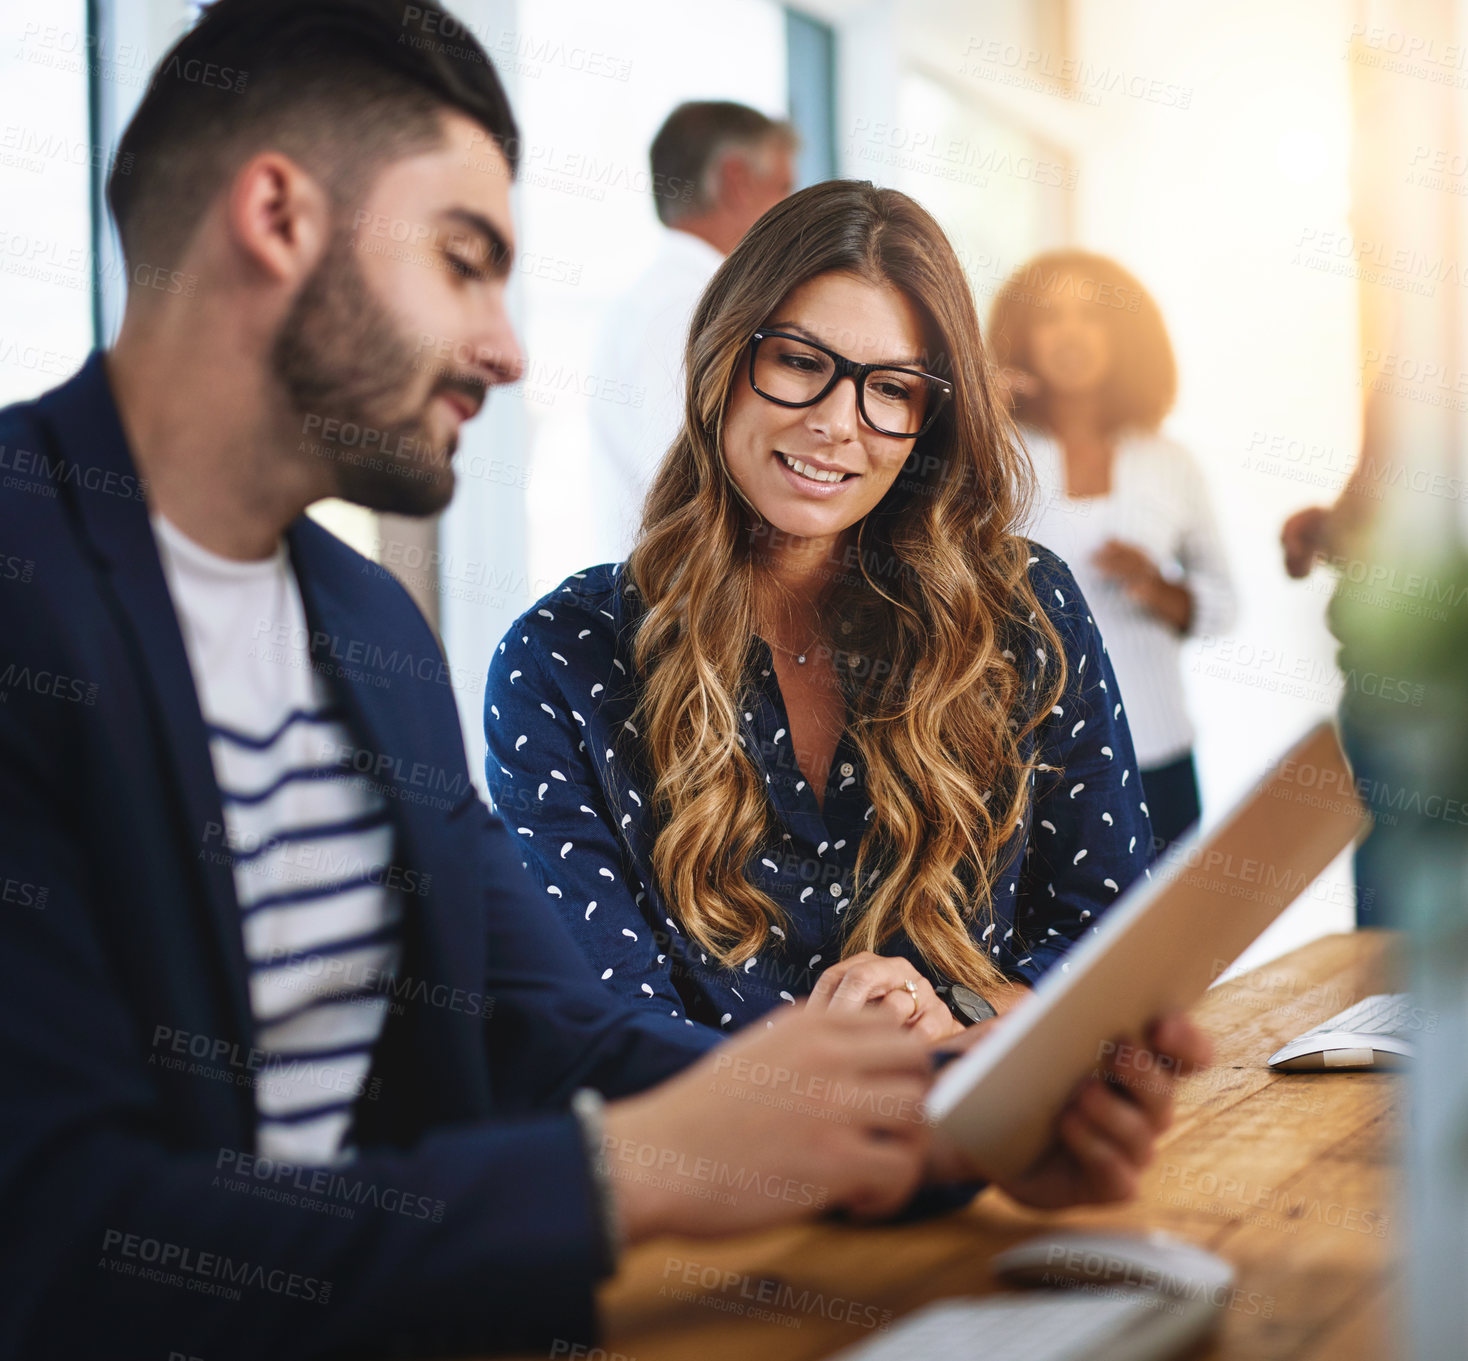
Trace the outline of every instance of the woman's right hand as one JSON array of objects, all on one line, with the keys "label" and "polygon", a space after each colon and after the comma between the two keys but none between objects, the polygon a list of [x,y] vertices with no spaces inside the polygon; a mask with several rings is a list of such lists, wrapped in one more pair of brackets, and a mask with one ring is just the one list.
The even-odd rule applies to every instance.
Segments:
[{"label": "woman's right hand", "polygon": [[891,1017],[894,1023],[917,1034],[931,1043],[962,1033],[965,1029],[937,995],[931,984],[907,958],[881,956],[867,950],[836,962],[819,977],[807,1004],[810,1009],[857,1012],[869,1009]]},{"label": "woman's right hand", "polygon": [[1318,555],[1326,554],[1331,546],[1331,508],[1315,506],[1297,511],[1285,521],[1281,531],[1281,545],[1284,551],[1286,571],[1291,578],[1299,579],[1308,576]]}]

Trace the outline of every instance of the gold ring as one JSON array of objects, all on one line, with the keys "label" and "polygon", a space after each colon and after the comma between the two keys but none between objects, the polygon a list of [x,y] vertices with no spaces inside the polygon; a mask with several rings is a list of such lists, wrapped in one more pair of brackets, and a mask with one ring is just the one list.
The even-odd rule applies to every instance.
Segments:
[{"label": "gold ring", "polygon": [[913,1005],[913,1009],[909,1017],[909,1021],[916,1017],[920,1009],[917,983],[913,980],[909,979],[904,981],[904,986],[911,998]]}]

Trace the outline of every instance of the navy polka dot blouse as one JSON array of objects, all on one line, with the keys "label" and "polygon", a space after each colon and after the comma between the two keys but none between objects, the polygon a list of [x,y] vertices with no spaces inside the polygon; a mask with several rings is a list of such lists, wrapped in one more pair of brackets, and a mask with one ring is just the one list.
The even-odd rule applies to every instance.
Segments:
[{"label": "navy polka dot blouse", "polygon": [[[599,566],[573,576],[527,611],[505,634],[489,671],[485,705],[488,785],[497,811],[518,834],[526,866],[564,918],[608,988],[689,1023],[731,1030],[810,992],[823,969],[839,960],[857,855],[870,814],[860,759],[847,733],[836,750],[822,809],[799,771],[770,651],[757,640],[746,698],[744,742],[765,772],[778,838],[748,865],[748,878],[778,902],[788,917],[770,947],[738,969],[724,968],[689,940],[653,878],[651,799],[639,782],[631,635],[638,611],[616,566]],[[1104,644],[1068,568],[1048,550],[1033,544],[1030,568],[1038,597],[1063,640],[1069,664],[1066,691],[1026,745],[1038,768],[1026,817],[1007,841],[994,897],[994,921],[974,930],[1002,972],[1030,983],[1061,961],[1065,952],[1152,862],[1151,828],[1122,702]],[[907,957],[937,987],[949,982],[924,964],[906,937],[897,937],[882,952]]]}]

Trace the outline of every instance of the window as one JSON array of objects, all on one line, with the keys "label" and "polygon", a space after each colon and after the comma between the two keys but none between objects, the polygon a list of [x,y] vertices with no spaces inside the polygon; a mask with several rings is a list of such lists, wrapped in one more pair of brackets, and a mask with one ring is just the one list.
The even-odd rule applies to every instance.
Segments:
[{"label": "window", "polygon": [[[92,345],[94,257],[89,231],[92,161],[99,159],[88,121],[88,69],[94,58],[88,43],[85,0],[19,0],[0,9],[0,87],[7,97],[0,119],[0,405],[31,397],[57,384],[79,368]],[[114,65],[114,74],[124,75],[134,68]]]},{"label": "window", "polygon": [[801,143],[797,165],[796,186],[803,187],[837,176],[836,117],[836,35],[831,26],[795,10],[786,10],[786,38],[788,53],[788,100],[790,121],[800,130]]}]

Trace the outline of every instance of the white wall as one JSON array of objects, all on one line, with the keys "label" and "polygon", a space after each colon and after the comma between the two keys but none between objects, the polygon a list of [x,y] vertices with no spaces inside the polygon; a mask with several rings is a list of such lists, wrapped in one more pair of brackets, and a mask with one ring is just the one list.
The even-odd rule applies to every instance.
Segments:
[{"label": "white wall", "polygon": [[588,474],[588,402],[608,398],[582,396],[582,388],[598,388],[594,351],[605,308],[650,264],[662,237],[649,187],[648,151],[654,134],[673,107],[686,99],[735,99],[776,118],[787,113],[784,14],[772,0],[726,0],[715,9],[669,0],[643,0],[612,8],[597,0],[539,0],[533,9],[535,29],[563,41],[569,37],[604,56],[601,69],[619,74],[592,78],[565,67],[545,65],[534,79],[522,79],[515,107],[530,152],[521,179],[519,229],[529,265],[525,273],[525,334],[529,371],[522,391],[527,403],[531,480],[528,495],[531,575],[547,589],[588,564],[586,548],[602,510],[591,503]]},{"label": "white wall", "polygon": [[90,163],[94,154],[87,123],[85,6],[81,0],[16,0],[0,9],[0,406],[36,395],[62,381],[79,367],[91,346],[91,244],[88,212]]},{"label": "white wall", "polygon": [[[1308,248],[1348,231],[1350,96],[1346,44],[1351,15],[1345,2],[1298,6],[1244,0],[1225,6],[1174,5],[1155,0],[1082,0],[1076,7],[1078,49],[1096,68],[1142,78],[1133,89],[1190,91],[1187,104],[1108,94],[1083,133],[1077,228],[1080,242],[1127,261],[1157,296],[1170,325],[1179,361],[1181,394],[1169,428],[1199,456],[1210,484],[1241,593],[1240,618],[1228,638],[1198,640],[1189,649],[1183,669],[1199,733],[1198,751],[1205,801],[1215,811],[1248,785],[1263,762],[1313,719],[1329,716],[1335,705],[1334,643],[1322,616],[1333,580],[1323,567],[1303,584],[1285,578],[1278,546],[1279,525],[1293,509],[1333,499],[1353,462],[1360,433],[1356,281],[1310,267],[1325,262]],[[1351,927],[1355,910],[1348,865],[1341,862],[1245,958],[1264,958],[1313,935]]]},{"label": "white wall", "polygon": [[457,496],[441,522],[441,620],[473,775],[483,783],[483,680],[498,640],[515,616],[572,572],[586,567],[595,511],[588,489],[588,389],[596,390],[593,358],[598,327],[609,303],[651,260],[661,234],[648,186],[647,151],[658,126],[677,103],[690,98],[735,98],[773,116],[785,115],[784,12],[771,0],[730,0],[714,10],[673,0],[646,0],[614,7],[588,0],[474,0],[454,7],[495,60],[522,130],[523,161],[513,200],[520,258],[510,301],[529,365],[524,383],[492,393],[485,413],[463,433]]}]

